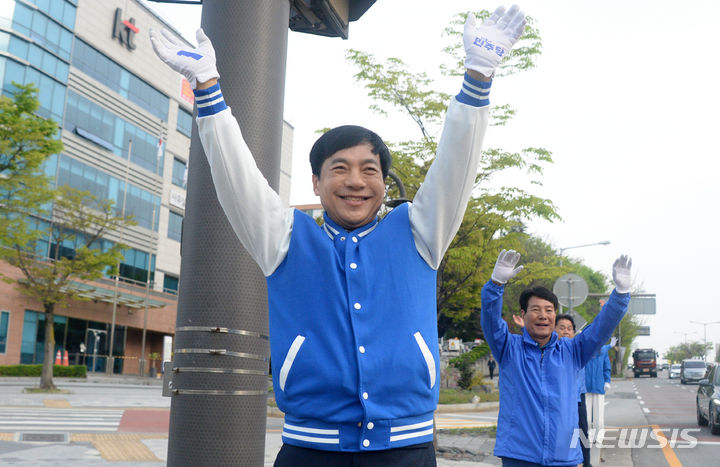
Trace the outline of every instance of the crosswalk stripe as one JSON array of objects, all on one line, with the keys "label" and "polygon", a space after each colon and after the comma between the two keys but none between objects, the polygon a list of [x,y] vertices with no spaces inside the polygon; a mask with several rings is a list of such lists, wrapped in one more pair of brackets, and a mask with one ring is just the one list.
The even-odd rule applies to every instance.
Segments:
[{"label": "crosswalk stripe", "polygon": [[121,420],[124,410],[97,410],[28,408],[18,409],[14,408],[8,409],[0,408],[0,431],[37,431],[45,429],[49,430],[76,431],[116,431]]}]

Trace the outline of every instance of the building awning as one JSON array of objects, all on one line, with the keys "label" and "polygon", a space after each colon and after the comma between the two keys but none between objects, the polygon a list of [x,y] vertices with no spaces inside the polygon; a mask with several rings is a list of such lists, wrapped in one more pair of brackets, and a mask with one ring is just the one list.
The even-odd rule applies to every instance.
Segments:
[{"label": "building awning", "polygon": [[[62,288],[63,291],[71,291],[80,297],[111,303],[115,303],[115,290],[104,288],[76,281],[71,281],[68,285]],[[117,304],[126,306],[132,308],[145,308],[146,298],[118,291],[117,294]],[[147,297],[147,308],[160,308],[165,307],[167,303]]]}]

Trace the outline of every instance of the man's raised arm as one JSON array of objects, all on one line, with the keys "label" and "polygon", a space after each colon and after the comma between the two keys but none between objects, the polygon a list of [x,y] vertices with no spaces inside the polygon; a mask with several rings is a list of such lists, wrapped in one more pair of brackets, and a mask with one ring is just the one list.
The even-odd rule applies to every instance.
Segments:
[{"label": "man's raised arm", "polygon": [[477,27],[475,16],[470,12],[464,27],[463,40],[466,53],[464,81],[460,92],[449,104],[441,137],[438,144],[436,157],[410,207],[410,220],[417,248],[420,254],[431,267],[437,268],[461,223],[475,182],[482,144],[488,122],[489,92],[493,74],[502,59],[508,54],[524,30],[525,16],[515,4],[506,12],[504,7],[500,7],[484,22]]},{"label": "man's raised arm", "polygon": [[160,59],[173,69],[184,75],[194,89],[198,114],[197,122],[200,138],[209,163],[218,199],[232,227],[245,248],[266,276],[272,273],[282,260],[287,250],[292,226],[292,210],[284,207],[278,195],[269,185],[258,168],[235,120],[225,102],[218,82],[219,74],[216,67],[214,47],[201,28],[196,33],[198,48],[193,48],[179,43],[166,31],[157,32],[151,29],[150,37],[153,48]]},{"label": "man's raised arm", "polygon": [[576,347],[580,360],[580,366],[584,366],[611,336],[613,331],[626,313],[630,299],[631,273],[632,260],[624,254],[613,263],[613,280],[616,286],[610,297],[592,323],[587,329],[573,339],[573,343]]},{"label": "man's raised arm", "polygon": [[522,270],[523,266],[516,266],[521,255],[513,250],[508,251],[502,250],[499,255],[490,280],[483,287],[481,293],[481,327],[483,331],[483,335],[498,363],[502,365],[509,336],[508,326],[502,318],[502,299],[505,283]]}]

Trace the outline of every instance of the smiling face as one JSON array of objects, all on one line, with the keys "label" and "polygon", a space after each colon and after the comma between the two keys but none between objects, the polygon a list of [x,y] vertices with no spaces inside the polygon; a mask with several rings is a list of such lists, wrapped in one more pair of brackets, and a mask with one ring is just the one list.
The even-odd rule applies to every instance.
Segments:
[{"label": "smiling face", "polygon": [[372,153],[372,146],[368,144],[362,144],[338,151],[326,159],[322,164],[319,176],[312,175],[314,192],[320,199],[322,205],[328,216],[339,225],[347,230],[353,230],[370,222],[374,219],[378,212],[385,194],[385,185],[379,156]]},{"label": "smiling face", "polygon": [[575,333],[572,322],[567,319],[560,319],[556,321],[555,330],[559,337],[563,337],[574,338]]},{"label": "smiling face", "polygon": [[541,345],[545,345],[550,339],[555,326],[555,319],[556,315],[555,308],[552,302],[535,296],[531,296],[528,301],[527,310],[522,310],[525,327],[530,337]]}]

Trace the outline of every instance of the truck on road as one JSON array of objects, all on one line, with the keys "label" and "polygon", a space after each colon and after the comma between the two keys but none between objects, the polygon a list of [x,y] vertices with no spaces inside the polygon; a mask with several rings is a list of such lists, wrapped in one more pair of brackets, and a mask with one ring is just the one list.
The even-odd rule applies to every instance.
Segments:
[{"label": "truck on road", "polygon": [[632,353],[633,363],[633,369],[634,377],[637,378],[641,375],[645,374],[651,377],[657,377],[657,352],[651,348],[646,348],[644,349],[637,349]]}]

